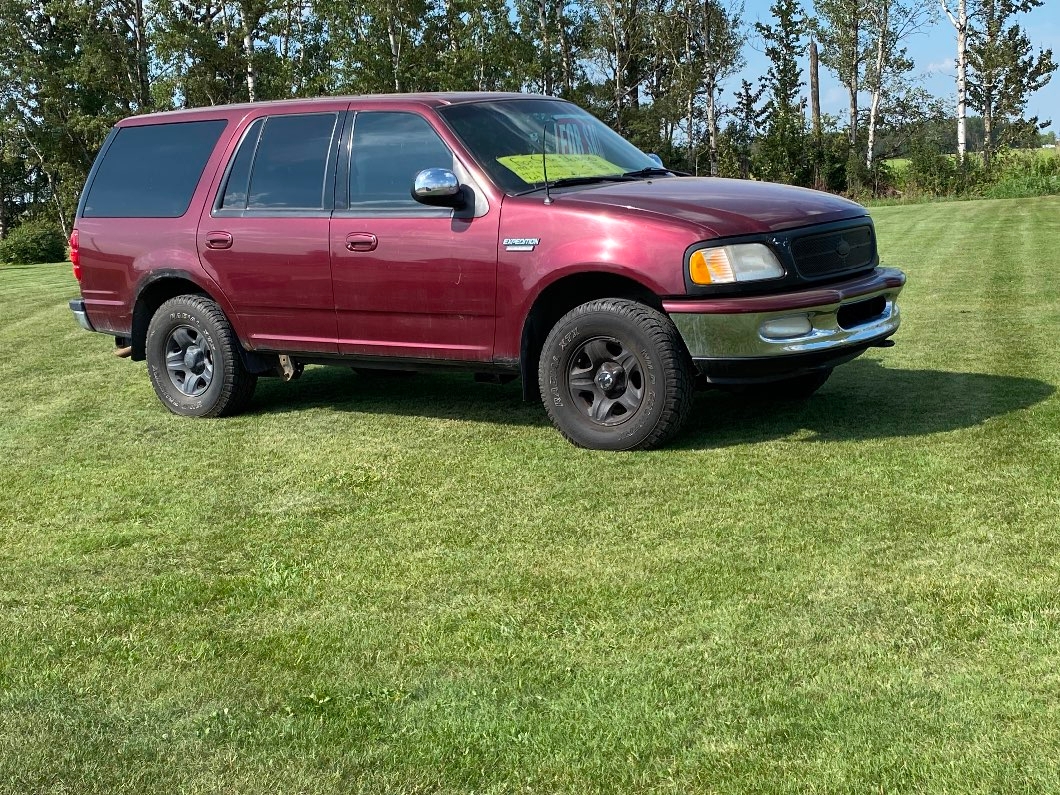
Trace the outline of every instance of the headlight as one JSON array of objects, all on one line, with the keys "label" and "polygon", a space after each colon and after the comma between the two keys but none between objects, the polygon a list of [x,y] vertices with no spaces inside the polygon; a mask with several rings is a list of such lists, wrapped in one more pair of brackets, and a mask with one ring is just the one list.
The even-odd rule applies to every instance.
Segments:
[{"label": "headlight", "polygon": [[699,249],[693,252],[690,257],[689,264],[691,278],[694,283],[703,285],[753,281],[782,277],[784,273],[782,266],[768,246],[758,243],[750,243]]}]

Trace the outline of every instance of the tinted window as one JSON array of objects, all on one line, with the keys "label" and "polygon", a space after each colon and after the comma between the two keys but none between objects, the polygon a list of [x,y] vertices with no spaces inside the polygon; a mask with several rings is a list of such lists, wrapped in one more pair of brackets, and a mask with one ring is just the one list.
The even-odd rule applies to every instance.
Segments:
[{"label": "tinted window", "polygon": [[250,181],[248,209],[276,208],[319,209],[331,204],[325,197],[325,180],[333,133],[337,118],[337,114],[313,114],[305,115],[271,117],[266,120],[257,148]]},{"label": "tinted window", "polygon": [[431,210],[412,198],[411,191],[415,176],[419,171],[430,168],[453,169],[453,155],[427,121],[419,115],[400,112],[360,112],[355,116],[350,173],[350,209],[388,209]]},{"label": "tinted window", "polygon": [[223,120],[173,123],[120,128],[117,132],[96,172],[85,201],[83,216],[90,217],[179,217],[187,211],[204,168],[226,124]]},{"label": "tinted window", "polygon": [[260,134],[264,121],[260,119],[253,123],[246,133],[230,169],[220,207],[224,209],[245,209],[247,201],[247,195],[251,165],[256,151]]}]

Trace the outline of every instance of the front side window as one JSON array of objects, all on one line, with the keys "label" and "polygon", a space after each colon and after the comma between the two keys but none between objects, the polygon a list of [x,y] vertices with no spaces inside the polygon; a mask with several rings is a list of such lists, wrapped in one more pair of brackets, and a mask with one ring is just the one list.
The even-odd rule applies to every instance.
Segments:
[{"label": "front side window", "polygon": [[185,214],[208,161],[226,124],[223,120],[168,123],[118,128],[98,167],[84,201],[83,217],[158,218],[176,218]]},{"label": "front side window", "polygon": [[428,168],[453,169],[454,163],[453,154],[426,120],[413,112],[357,112],[354,122],[351,153],[349,185],[349,203],[351,211],[375,210],[425,212],[435,214],[439,211],[416,202],[411,193],[416,174]]},{"label": "front side window", "polygon": [[295,210],[321,210],[330,207],[331,199],[327,187],[330,157],[338,115],[333,113],[269,117],[255,122],[248,130],[232,163],[218,209],[230,211]]}]

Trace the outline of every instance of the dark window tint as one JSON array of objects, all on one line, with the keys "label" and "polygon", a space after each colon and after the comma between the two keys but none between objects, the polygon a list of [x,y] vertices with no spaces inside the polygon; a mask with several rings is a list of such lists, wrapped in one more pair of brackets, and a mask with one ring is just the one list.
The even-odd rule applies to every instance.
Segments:
[{"label": "dark window tint", "polygon": [[291,116],[275,116],[267,119],[258,144],[250,181],[248,209],[269,208],[318,209],[325,207],[325,180],[333,133],[337,117],[335,113]]},{"label": "dark window tint", "polygon": [[220,208],[241,210],[246,208],[250,170],[263,124],[263,120],[259,119],[253,123],[246,133],[230,169],[223,197]]},{"label": "dark window tint", "polygon": [[429,123],[419,115],[399,112],[359,112],[354,122],[350,176],[350,209],[392,209],[431,210],[412,199],[411,192],[415,176],[419,171],[430,168],[453,168],[453,156]]},{"label": "dark window tint", "polygon": [[86,198],[83,216],[90,217],[178,217],[187,212],[193,194],[208,160],[227,122],[220,120],[127,127],[119,129],[98,168]]}]

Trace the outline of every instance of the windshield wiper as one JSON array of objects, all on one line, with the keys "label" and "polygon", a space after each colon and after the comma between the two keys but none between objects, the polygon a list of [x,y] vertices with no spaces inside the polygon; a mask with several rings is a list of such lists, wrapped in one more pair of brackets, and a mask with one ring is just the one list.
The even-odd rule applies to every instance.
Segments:
[{"label": "windshield wiper", "polygon": [[651,166],[636,170],[623,173],[623,177],[636,178],[672,174],[676,176],[690,176],[686,172],[682,172],[657,166]]},{"label": "windshield wiper", "polygon": [[572,185],[591,184],[597,182],[608,182],[612,181],[617,182],[631,181],[634,177],[624,174],[602,175],[582,176],[562,178],[554,180],[549,183],[551,187],[560,187]]},{"label": "windshield wiper", "polygon": [[580,185],[592,184],[602,182],[624,182],[633,181],[637,178],[621,174],[614,174],[610,175],[603,175],[568,177],[549,181],[546,185],[542,185],[527,189],[512,195],[524,195],[543,190],[547,187],[551,188]]}]

